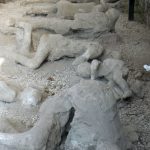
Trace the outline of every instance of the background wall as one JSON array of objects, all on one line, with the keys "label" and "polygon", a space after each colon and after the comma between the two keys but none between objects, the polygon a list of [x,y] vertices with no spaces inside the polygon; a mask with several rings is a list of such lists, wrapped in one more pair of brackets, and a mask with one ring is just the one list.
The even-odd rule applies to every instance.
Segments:
[{"label": "background wall", "polygon": [[[150,26],[150,0],[136,0],[135,11],[135,20],[139,21],[143,23],[144,22]],[[121,11],[126,12],[124,13],[128,13],[128,1],[130,0],[121,0],[122,5],[121,7]]]}]

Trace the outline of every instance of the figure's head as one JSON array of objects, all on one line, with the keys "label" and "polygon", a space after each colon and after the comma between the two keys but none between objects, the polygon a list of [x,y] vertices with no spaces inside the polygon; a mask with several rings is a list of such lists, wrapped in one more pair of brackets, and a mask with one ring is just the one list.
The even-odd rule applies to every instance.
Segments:
[{"label": "figure's head", "polygon": [[98,76],[98,71],[100,63],[101,62],[97,60],[93,60],[91,63],[87,62],[81,63],[82,64],[78,65],[77,70],[77,74],[82,77],[85,78],[92,78],[90,79],[95,80]]},{"label": "figure's head", "polygon": [[91,76],[91,68],[89,67],[91,67],[90,63],[86,62],[83,62],[85,63],[80,63],[82,64],[78,65],[77,70],[77,74],[81,77],[86,78],[90,78]]}]

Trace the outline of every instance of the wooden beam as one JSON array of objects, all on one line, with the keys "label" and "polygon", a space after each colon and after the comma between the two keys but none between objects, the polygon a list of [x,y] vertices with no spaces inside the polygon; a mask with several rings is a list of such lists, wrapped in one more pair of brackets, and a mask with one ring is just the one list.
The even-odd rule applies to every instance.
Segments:
[{"label": "wooden beam", "polygon": [[135,0],[129,0],[129,5],[128,18],[129,21],[133,21],[134,19],[134,10]]}]

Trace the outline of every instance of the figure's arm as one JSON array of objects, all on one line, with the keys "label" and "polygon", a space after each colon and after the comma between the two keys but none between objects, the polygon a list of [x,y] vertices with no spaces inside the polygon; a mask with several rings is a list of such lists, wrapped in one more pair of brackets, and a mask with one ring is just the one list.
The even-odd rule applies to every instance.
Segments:
[{"label": "figure's arm", "polygon": [[49,31],[54,31],[55,33],[63,35],[68,33],[70,30],[74,21],[72,20],[66,20],[57,18],[41,17],[26,17],[28,18],[24,18],[20,19],[20,21],[27,22],[31,24],[32,26],[33,31],[35,29],[45,29]]},{"label": "figure's arm", "polygon": [[130,97],[132,94],[132,93],[127,83],[127,81],[125,81],[125,80],[122,76],[122,71],[118,69],[116,69],[112,72],[113,76],[113,79],[114,81],[119,87],[123,92],[124,94],[123,95],[123,99]]},{"label": "figure's arm", "polygon": [[101,56],[104,51],[104,49],[98,42],[94,42],[92,43],[84,43],[85,46],[86,44],[86,51],[81,55],[74,60],[73,65],[78,65],[86,61],[95,59]]}]

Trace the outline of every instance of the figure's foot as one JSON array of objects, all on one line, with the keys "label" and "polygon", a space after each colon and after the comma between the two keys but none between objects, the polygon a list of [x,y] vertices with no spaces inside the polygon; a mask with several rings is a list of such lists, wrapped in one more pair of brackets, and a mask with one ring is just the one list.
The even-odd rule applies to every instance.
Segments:
[{"label": "figure's foot", "polygon": [[75,60],[74,60],[72,64],[75,66],[76,66],[86,61],[86,59],[82,56],[77,57]]},{"label": "figure's foot", "polygon": [[124,99],[128,98],[132,96],[132,94],[131,90],[129,90],[125,92],[124,91],[123,98]]}]

